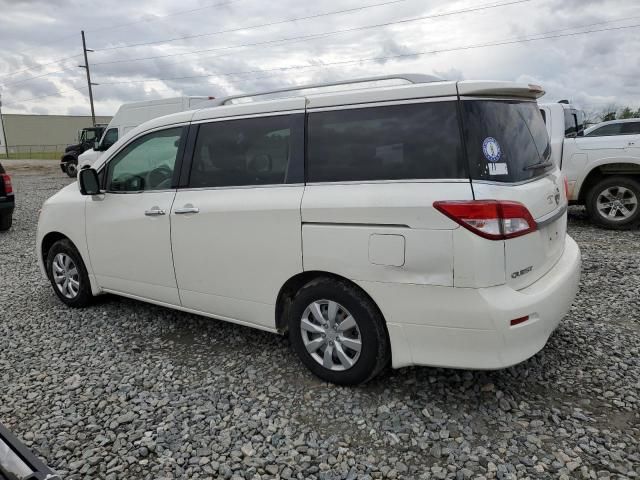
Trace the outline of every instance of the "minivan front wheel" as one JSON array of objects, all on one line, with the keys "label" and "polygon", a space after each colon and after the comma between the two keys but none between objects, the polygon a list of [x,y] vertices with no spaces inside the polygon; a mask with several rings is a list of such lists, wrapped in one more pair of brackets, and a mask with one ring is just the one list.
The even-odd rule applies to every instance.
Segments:
[{"label": "minivan front wheel", "polygon": [[632,178],[621,176],[606,177],[591,188],[586,199],[586,206],[590,217],[593,222],[605,228],[621,230],[631,229],[640,224],[640,183]]},{"label": "minivan front wheel", "polygon": [[382,316],[373,302],[358,288],[344,281],[326,278],[322,278],[313,281],[302,287],[295,297],[289,313],[289,336],[293,347],[304,364],[316,375],[322,379],[334,383],[346,385],[360,384],[374,377],[389,361],[389,343]]},{"label": "minivan front wheel", "polygon": [[93,298],[86,268],[80,255],[73,244],[68,239],[63,239],[54,243],[47,254],[46,263],[47,272],[54,291],[60,300],[68,306],[76,308],[84,307],[90,304]]}]

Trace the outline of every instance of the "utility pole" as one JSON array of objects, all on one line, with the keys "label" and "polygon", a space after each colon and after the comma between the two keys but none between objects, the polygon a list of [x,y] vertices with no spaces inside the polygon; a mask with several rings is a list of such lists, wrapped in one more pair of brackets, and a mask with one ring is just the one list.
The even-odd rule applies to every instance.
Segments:
[{"label": "utility pole", "polygon": [[91,109],[92,123],[95,128],[96,124],[95,117],[94,103],[93,99],[92,86],[97,84],[91,82],[89,62],[88,61],[87,52],[93,52],[94,50],[86,48],[85,33],[82,29],[81,34],[82,38],[83,50],[85,65],[79,65],[80,68],[85,68],[86,72],[88,87],[89,96]]},{"label": "utility pole", "polygon": [[0,130],[2,133],[2,139],[6,156],[7,159],[9,159],[9,154],[7,142],[6,137],[6,132],[4,126],[4,122],[1,109],[2,107],[2,103],[1,94],[0,97]]}]

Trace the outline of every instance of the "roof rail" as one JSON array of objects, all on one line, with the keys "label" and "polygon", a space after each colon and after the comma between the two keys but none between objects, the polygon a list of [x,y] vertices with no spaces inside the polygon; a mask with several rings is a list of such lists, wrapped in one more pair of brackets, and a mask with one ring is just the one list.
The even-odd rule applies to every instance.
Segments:
[{"label": "roof rail", "polygon": [[418,74],[409,74],[401,74],[378,76],[366,77],[332,82],[309,84],[253,93],[232,95],[218,99],[212,100],[214,106],[225,105],[236,99],[256,97],[279,93],[292,92],[313,88],[317,88],[364,83],[386,80],[404,80],[411,84],[429,83],[434,82],[443,81],[443,78],[434,75]]}]

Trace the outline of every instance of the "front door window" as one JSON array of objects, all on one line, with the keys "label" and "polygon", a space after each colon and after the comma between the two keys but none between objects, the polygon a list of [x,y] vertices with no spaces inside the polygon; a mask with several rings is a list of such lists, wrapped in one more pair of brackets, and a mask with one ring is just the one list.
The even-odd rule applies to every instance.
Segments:
[{"label": "front door window", "polygon": [[106,190],[113,193],[150,191],[167,189],[171,188],[174,169],[183,130],[182,126],[170,129],[154,132],[139,138],[127,146],[110,161],[108,166],[106,184]]}]

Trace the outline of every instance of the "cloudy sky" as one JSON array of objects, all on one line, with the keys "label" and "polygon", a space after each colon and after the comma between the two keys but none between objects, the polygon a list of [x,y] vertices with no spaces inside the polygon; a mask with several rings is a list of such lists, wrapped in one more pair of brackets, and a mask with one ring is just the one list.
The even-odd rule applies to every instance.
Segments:
[{"label": "cloudy sky", "polygon": [[567,98],[592,112],[613,104],[640,107],[640,56],[640,2],[633,0],[328,0],[322,2],[245,0],[113,0],[91,3],[79,0],[0,0],[0,86],[4,113],[89,114],[85,72],[77,66],[83,63],[80,30],[85,29],[91,67],[97,115],[112,115],[122,102],[182,95],[222,95],[306,83],[403,72],[434,73],[449,79],[495,79],[543,84],[549,101]]}]

